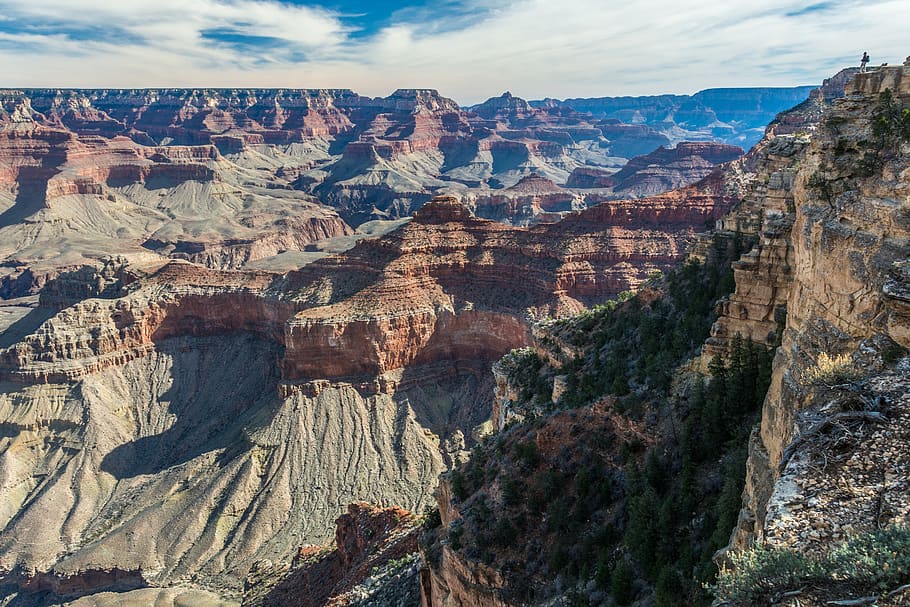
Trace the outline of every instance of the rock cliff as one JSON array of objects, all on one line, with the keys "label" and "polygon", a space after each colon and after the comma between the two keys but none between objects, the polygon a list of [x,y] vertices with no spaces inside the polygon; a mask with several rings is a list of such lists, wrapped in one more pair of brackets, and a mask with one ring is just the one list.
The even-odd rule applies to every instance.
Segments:
[{"label": "rock cliff", "polygon": [[[793,201],[784,209],[773,203],[765,205],[766,213],[781,216],[777,231],[753,257],[752,268],[765,267],[764,272],[753,272],[740,289],[739,276],[734,302],[752,292],[766,292],[760,307],[767,322],[771,307],[779,310],[777,323],[783,330],[771,386],[765,402],[760,433],[751,445],[749,475],[743,513],[732,545],[739,549],[754,538],[772,538],[780,542],[781,519],[777,504],[792,483],[804,485],[806,470],[784,458],[789,446],[793,446],[821,401],[837,402],[836,395],[826,394],[808,378],[823,356],[853,356],[850,366],[860,376],[875,374],[883,352],[908,347],[902,269],[910,252],[910,226],[906,212],[910,191],[907,178],[908,150],[906,136],[894,122],[876,127],[892,108],[910,106],[909,67],[893,67],[855,75],[844,98],[836,102],[797,157],[800,165],[788,190]],[[746,330],[755,314],[742,308],[746,322],[730,321],[730,330]],[[811,504],[803,525],[828,519],[825,508],[813,513]],[[897,407],[903,396],[896,394],[886,399]],[[858,514],[854,522],[858,528],[869,523]],[[880,96],[888,88],[891,102]],[[819,536],[832,540],[831,533],[823,532]]]}]

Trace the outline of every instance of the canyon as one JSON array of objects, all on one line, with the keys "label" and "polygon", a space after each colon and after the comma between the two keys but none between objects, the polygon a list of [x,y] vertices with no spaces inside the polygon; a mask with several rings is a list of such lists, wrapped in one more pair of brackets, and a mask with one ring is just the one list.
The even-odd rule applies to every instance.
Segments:
[{"label": "canyon", "polygon": [[[906,401],[899,372],[881,362],[883,348],[907,343],[906,143],[864,170],[875,104],[886,87],[904,104],[910,79],[899,66],[856,76],[850,69],[814,90],[762,89],[704,91],[693,96],[527,102],[508,93],[467,109],[431,90],[410,89],[373,99],[345,90],[33,90],[0,92],[0,547],[0,591],[22,606],[59,604],[354,605],[421,595],[426,605],[520,604],[508,591],[518,572],[497,570],[442,541],[436,558],[417,559],[418,514],[438,505],[442,529],[455,528],[470,509],[454,495],[452,475],[492,431],[511,451],[537,439],[543,461],[584,461],[623,441],[656,444],[660,430],[617,414],[610,399],[569,411],[509,409],[522,387],[507,384],[498,365],[515,348],[529,348],[560,367],[585,353],[560,341],[554,318],[581,318],[620,293],[640,290],[646,308],[660,296],[652,282],[690,258],[706,259],[741,235],[758,243],[733,265],[735,288],[717,307],[717,318],[693,368],[706,371],[714,354],[728,355],[736,336],[779,350],[759,430],[751,437],[743,511],[729,546],[738,551],[757,538],[787,545],[817,519],[794,516],[792,486],[804,484],[809,455],[787,451],[816,395],[798,380],[823,352],[855,353],[890,402]],[[900,451],[898,421],[867,443]],[[557,407],[568,380],[551,378],[545,406]],[[888,503],[899,504],[905,488],[888,468]],[[575,443],[581,426],[599,430],[605,444]],[[742,155],[774,113],[803,102],[775,118],[756,147]]]},{"label": "canyon", "polygon": [[[647,195],[699,180],[711,166],[731,157],[730,149],[709,141],[637,163],[647,178],[628,168],[618,181],[609,178],[631,158],[680,141],[648,126],[601,119],[564,106],[537,108],[507,93],[468,110],[432,90],[400,90],[385,98],[367,98],[349,90],[289,89],[36,90],[0,90],[0,293],[6,300],[33,294],[58,273],[120,256],[129,259],[178,258],[225,270],[250,265],[286,269],[319,257],[322,251],[339,252],[362,236],[393,226],[373,223],[403,219],[435,195],[448,194],[475,201],[475,214],[518,225],[557,220],[561,215],[612,199]],[[803,89],[781,89],[780,96],[787,98]]]},{"label": "canyon", "polygon": [[[730,493],[732,535],[713,533],[722,548],[714,556],[725,580],[723,605],[900,604],[907,596],[906,575],[863,588],[862,575],[847,567],[826,582],[798,569],[850,545],[874,534],[897,533],[907,525],[906,441],[908,338],[907,260],[910,255],[907,109],[910,104],[910,59],[904,66],[882,67],[866,74],[847,69],[829,80],[806,102],[775,118],[762,141],[743,158],[724,167],[716,179],[733,181],[741,195],[732,212],[717,222],[712,239],[703,238],[693,249],[693,259],[710,265],[721,250],[743,238],[756,244],[732,264],[734,291],[718,300],[715,321],[703,346],[677,368],[668,397],[672,413],[630,373],[629,387],[605,385],[590,403],[565,400],[578,392],[586,367],[600,361],[606,347],[586,336],[598,315],[579,316],[580,335],[571,340],[572,323],[537,324],[532,347],[497,364],[497,435],[465,465],[444,477],[437,495],[442,522],[427,533],[421,589],[424,605],[514,605],[579,600],[595,604],[636,600],[691,604],[694,599],[671,564],[657,576],[653,564],[673,530],[670,505],[686,499],[670,492],[662,505],[649,491],[666,491],[666,475],[686,475],[686,459],[660,463],[685,428],[705,374],[713,377],[706,389],[743,379],[733,374],[745,342],[775,353],[754,428],[742,436],[745,476],[742,495]],[[579,457],[588,462],[602,458],[607,488],[624,481],[626,496],[609,488],[600,510],[587,511],[582,491],[591,492],[591,468],[577,463]],[[671,284],[654,281],[629,304],[619,304],[613,313],[628,315],[668,296]],[[553,476],[560,479],[560,511],[522,510]],[[499,529],[511,529],[522,541],[502,541]],[[623,431],[628,437],[620,450],[608,450]],[[635,414],[636,398],[645,400],[645,414]],[[701,523],[683,518],[685,534]],[[625,548],[612,539],[629,530]],[[568,533],[568,547],[550,548]],[[708,468],[701,484],[715,483]],[[607,453],[578,455],[598,447]],[[650,541],[655,552],[638,553]],[[657,481],[641,496],[640,485]],[[592,541],[601,550],[589,557]],[[638,365],[633,349],[626,360]],[[879,559],[870,549],[862,558]],[[659,514],[658,528],[647,523]],[[516,483],[523,498],[512,497]]]},{"label": "canyon", "polygon": [[41,289],[41,304],[7,329],[17,337],[0,352],[3,500],[0,564],[6,589],[37,603],[115,590],[147,593],[146,587],[197,588],[236,601],[248,569],[261,560],[283,561],[302,544],[325,540],[338,513],[360,498],[421,512],[431,501],[437,476],[464,454],[489,414],[493,383],[490,365],[511,349],[529,343],[531,318],[576,311],[646,280],[649,274],[677,264],[700,230],[726,213],[733,198],[706,185],[698,197],[665,196],[609,203],[569,214],[557,223],[518,228],[479,218],[454,197],[436,197],[390,233],[361,239],[343,254],[329,255],[292,271],[219,270],[180,259],[136,258],[52,277]]}]

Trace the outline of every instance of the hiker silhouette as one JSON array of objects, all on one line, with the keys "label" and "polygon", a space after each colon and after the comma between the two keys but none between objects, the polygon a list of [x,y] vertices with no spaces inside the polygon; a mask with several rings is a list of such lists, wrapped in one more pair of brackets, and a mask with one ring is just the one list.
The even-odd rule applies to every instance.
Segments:
[{"label": "hiker silhouette", "polygon": [[870,58],[867,52],[864,52],[862,58],[861,57],[861,62],[860,69],[861,67],[861,72],[866,72],[866,65],[870,62]]}]

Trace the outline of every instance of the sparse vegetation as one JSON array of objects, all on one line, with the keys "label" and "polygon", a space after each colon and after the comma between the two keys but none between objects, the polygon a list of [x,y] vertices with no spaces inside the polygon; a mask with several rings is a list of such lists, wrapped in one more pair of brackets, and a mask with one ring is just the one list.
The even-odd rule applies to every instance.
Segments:
[{"label": "sparse vegetation", "polygon": [[512,350],[498,362],[499,367],[506,375],[512,385],[521,386],[520,400],[537,406],[542,405],[549,401],[549,397],[552,390],[552,380],[542,374],[544,362],[534,349],[530,347]]},{"label": "sparse vegetation", "polygon": [[880,95],[879,104],[874,113],[872,125],[872,134],[878,149],[883,150],[894,150],[899,143],[910,142],[910,108],[901,106],[896,102],[890,89],[886,89]]},{"label": "sparse vegetation", "polygon": [[711,590],[721,600],[733,605],[754,605],[769,604],[773,599],[787,592],[808,588],[820,588],[832,592],[848,592],[853,596],[874,596],[884,593],[910,581],[910,529],[892,526],[859,535],[842,543],[833,550],[808,553],[767,547],[759,545],[731,557],[733,568],[722,570]]},{"label": "sparse vegetation", "polygon": [[859,373],[854,364],[852,357],[846,353],[832,356],[825,352],[820,352],[815,365],[805,371],[802,378],[804,383],[808,385],[825,385],[829,386],[846,383],[855,379]]}]

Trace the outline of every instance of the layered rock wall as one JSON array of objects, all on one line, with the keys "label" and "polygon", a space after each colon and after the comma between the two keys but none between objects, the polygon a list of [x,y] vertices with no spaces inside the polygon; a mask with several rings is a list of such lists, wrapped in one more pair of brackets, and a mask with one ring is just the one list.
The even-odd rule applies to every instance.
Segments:
[{"label": "layered rock wall", "polygon": [[[910,91],[906,86],[909,67],[897,67],[857,75],[844,98],[836,103],[812,137],[812,142],[799,159],[800,167],[793,184],[793,225],[789,233],[787,254],[775,262],[769,254],[766,268],[785,268],[791,276],[786,289],[786,324],[775,361],[771,387],[765,401],[759,437],[752,442],[744,510],[732,544],[737,548],[768,534],[767,505],[773,491],[777,492],[784,452],[798,434],[800,410],[811,402],[816,392],[806,375],[823,354],[830,356],[875,351],[894,343],[907,348],[907,317],[903,300],[905,273],[901,271],[910,252],[910,225],[906,211],[910,203],[910,183],[907,172],[908,146],[898,138],[882,141],[879,148],[868,148],[874,116],[882,111],[878,95],[888,87],[899,105],[910,106]],[[758,284],[760,289],[774,289],[782,274],[769,270]],[[728,319],[727,332],[742,325]]]}]

